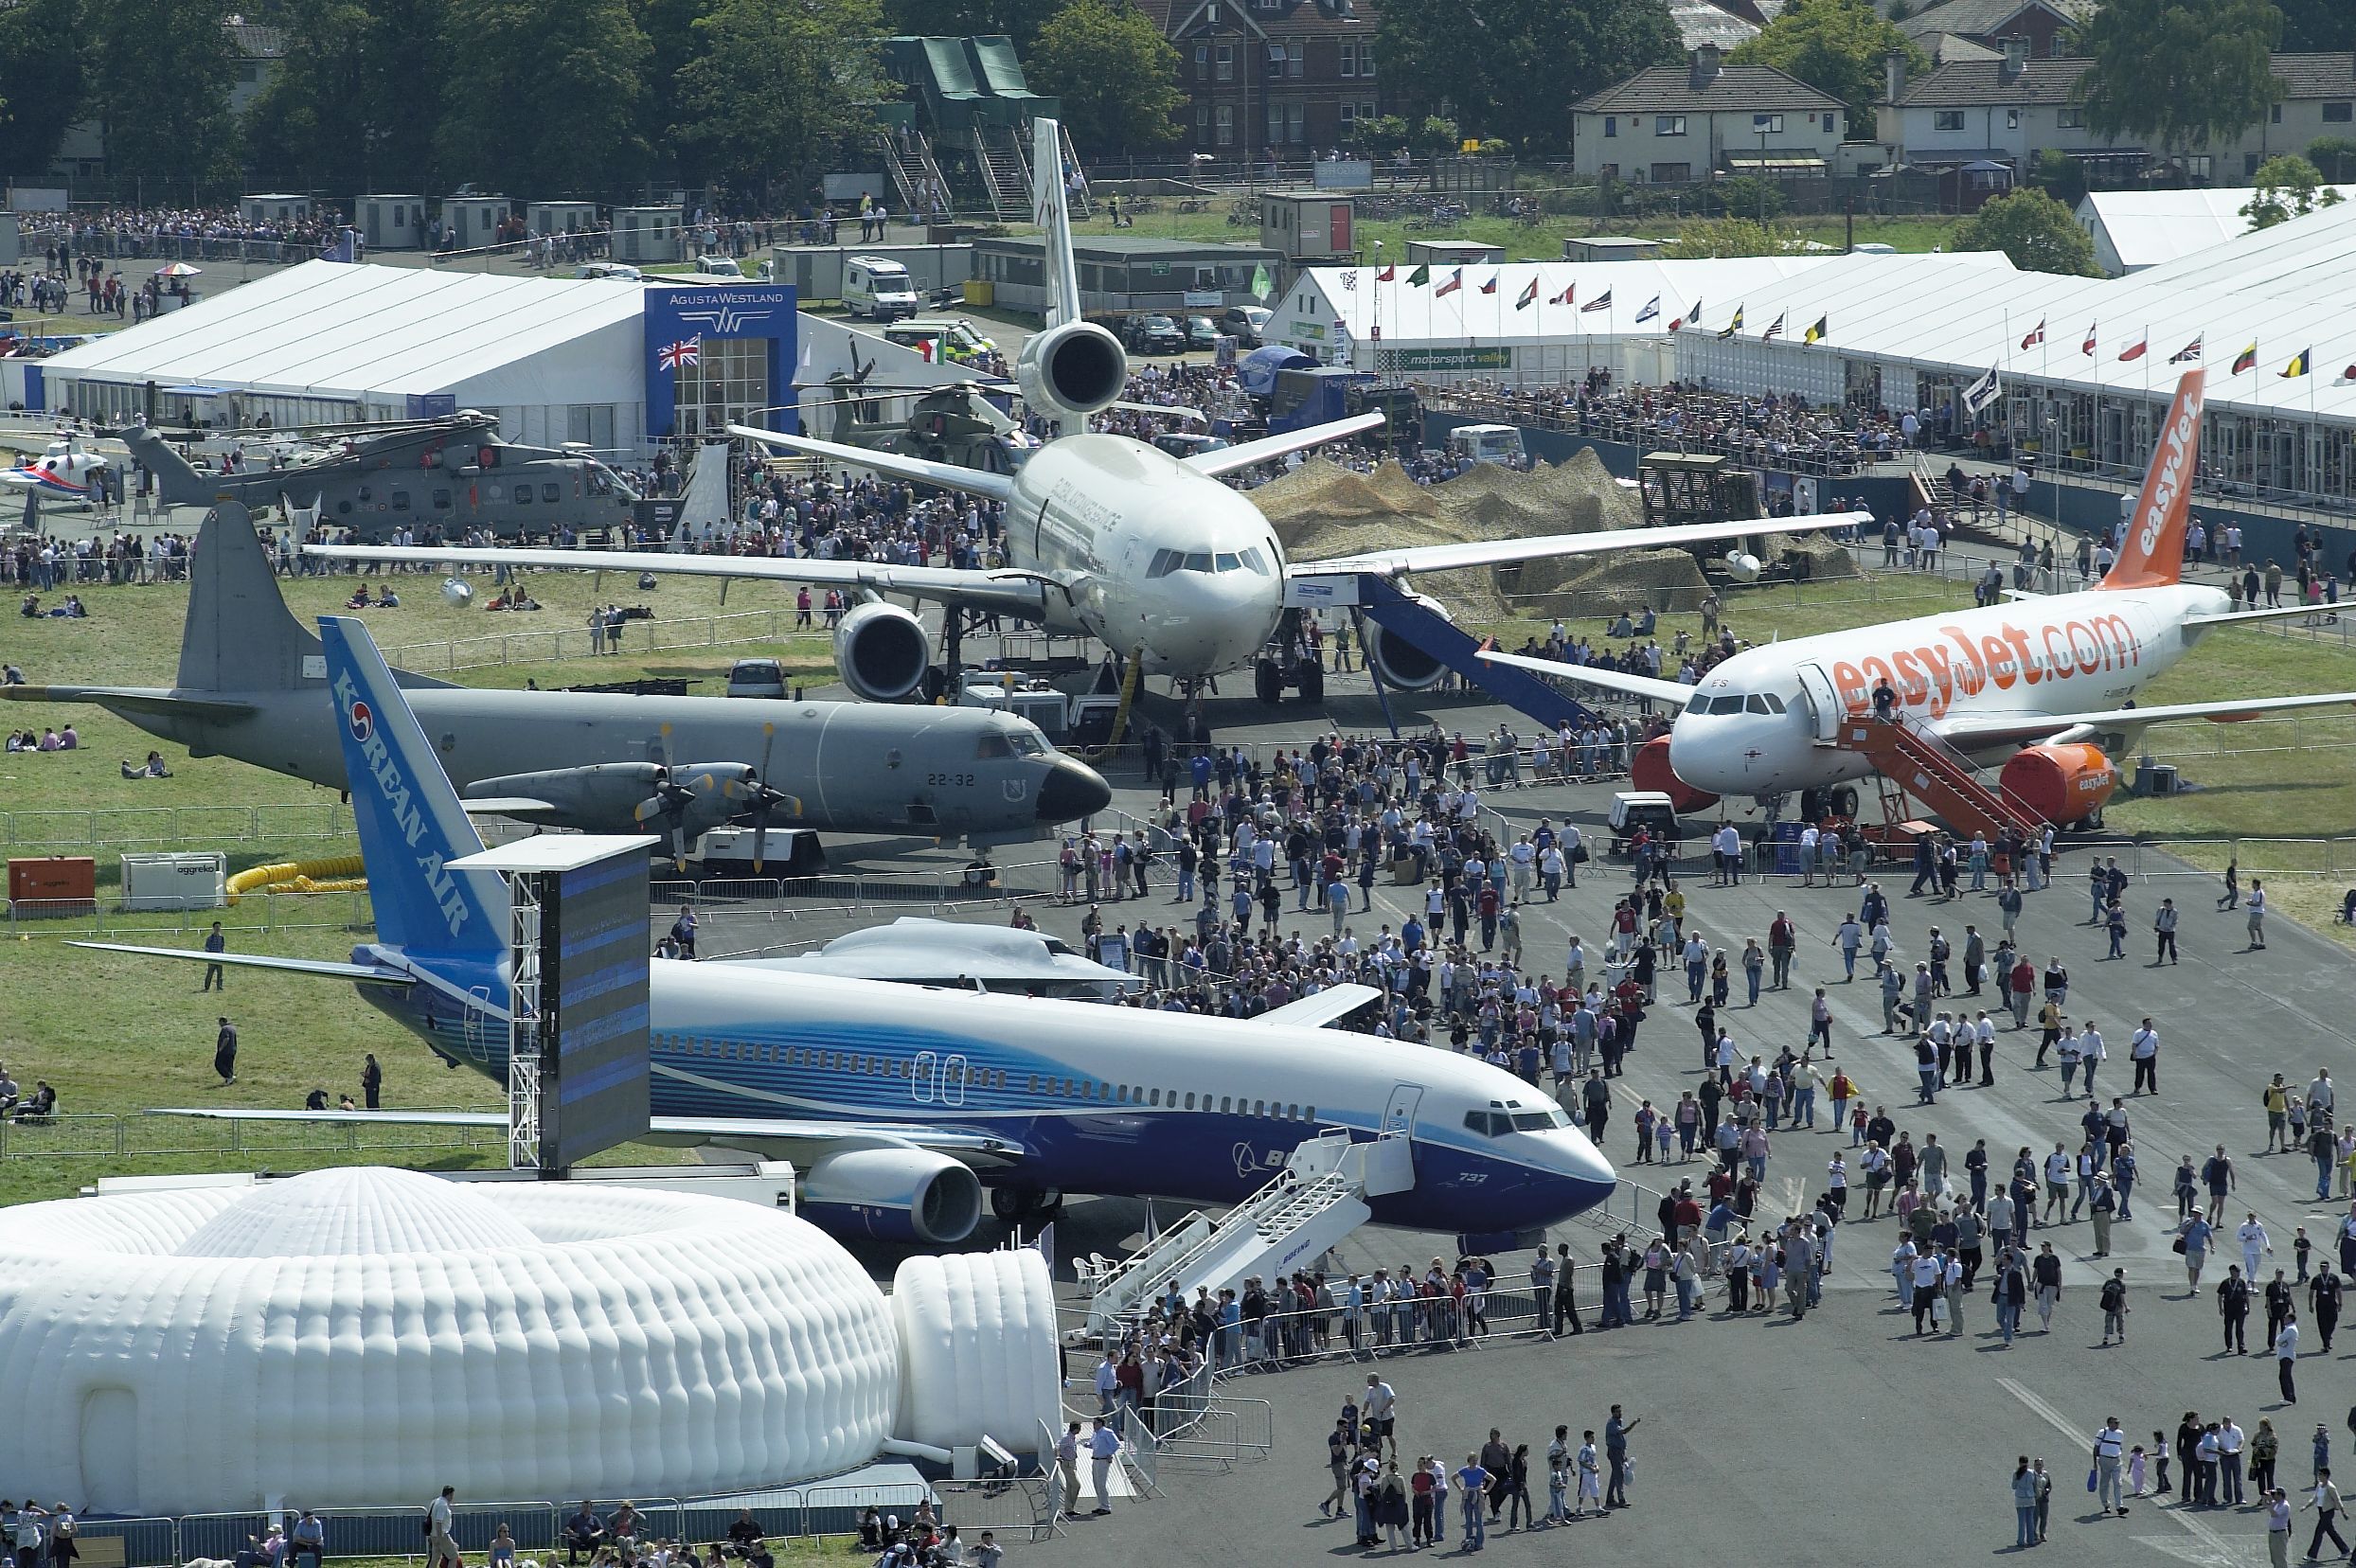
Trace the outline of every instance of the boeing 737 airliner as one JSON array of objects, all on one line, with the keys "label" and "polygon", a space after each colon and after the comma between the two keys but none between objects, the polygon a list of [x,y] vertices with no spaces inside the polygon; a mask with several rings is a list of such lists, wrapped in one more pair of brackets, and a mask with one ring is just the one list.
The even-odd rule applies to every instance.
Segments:
[{"label": "boeing 737 airliner", "polygon": [[[1512,1075],[1452,1052],[1314,1027],[1371,993],[1316,995],[1251,1022],[950,990],[738,966],[654,960],[651,1002],[653,1135],[657,1141],[723,1146],[798,1163],[803,1214],[834,1229],[949,1244],[974,1229],[986,1182],[1003,1217],[1022,1217],[1072,1191],[1233,1203],[1266,1184],[1296,1145],[1325,1130],[1410,1135],[1416,1178],[1410,1190],[1368,1199],[1375,1222],[1448,1232],[1537,1231],[1597,1203],[1614,1190],[1614,1169],[1554,1102]],[[481,844],[387,668],[359,621],[330,616],[319,623],[380,939],[354,949],[350,963],[83,945],[342,978],[450,1060],[503,1080],[508,1039],[507,892],[494,874],[448,867]],[[378,1119],[503,1127],[502,1113],[213,1113],[187,1114],[327,1121]]]}]

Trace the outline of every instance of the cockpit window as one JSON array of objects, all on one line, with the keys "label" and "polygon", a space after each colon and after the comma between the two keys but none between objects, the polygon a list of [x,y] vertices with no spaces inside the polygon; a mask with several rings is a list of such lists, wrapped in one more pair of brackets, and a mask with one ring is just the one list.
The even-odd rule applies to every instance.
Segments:
[{"label": "cockpit window", "polygon": [[1768,714],[1774,711],[1769,705],[1768,700],[1764,695],[1756,693],[1748,696],[1745,702],[1745,711],[1754,714]]},{"label": "cockpit window", "polygon": [[1003,758],[1013,755],[1013,749],[1006,734],[992,730],[985,732],[977,740],[975,756],[980,759]]},{"label": "cockpit window", "polygon": [[1763,700],[1772,714],[1780,715],[1786,712],[1785,704],[1779,696],[1772,693],[1764,694]]},{"label": "cockpit window", "polygon": [[1570,1125],[1566,1113],[1556,1107],[1545,1110],[1519,1111],[1512,1114],[1511,1123],[1513,1131],[1539,1131]]},{"label": "cockpit window", "polygon": [[1270,575],[1270,569],[1264,556],[1258,546],[1253,546],[1240,552],[1240,560],[1244,567],[1257,575],[1265,576]]},{"label": "cockpit window", "polygon": [[1711,699],[1708,712],[1713,716],[1740,713],[1743,707],[1743,698],[1740,696],[1720,696]]},{"label": "cockpit window", "polygon": [[1239,556],[1231,551],[1216,555],[1216,570],[1221,573],[1234,572],[1240,569],[1240,561]]},{"label": "cockpit window", "polygon": [[1710,700],[1705,694],[1696,693],[1689,701],[1686,711],[1690,714],[1705,714],[1708,712]]},{"label": "cockpit window", "polygon": [[1019,731],[1007,735],[1006,739],[1014,756],[1026,757],[1043,755],[1047,749],[1042,738],[1035,734],[1025,731]]},{"label": "cockpit window", "polygon": [[1532,1110],[1517,1109],[1510,1111],[1474,1111],[1466,1113],[1464,1124],[1468,1130],[1486,1136],[1502,1137],[1516,1131],[1542,1131],[1572,1125],[1568,1114],[1557,1107]]},{"label": "cockpit window", "polygon": [[1156,551],[1149,566],[1148,575],[1149,579],[1164,577],[1180,568],[1184,560],[1183,552],[1166,549]]},{"label": "cockpit window", "polygon": [[1185,558],[1182,569],[1195,572],[1209,573],[1213,570],[1213,558],[1209,552],[1190,552]]}]

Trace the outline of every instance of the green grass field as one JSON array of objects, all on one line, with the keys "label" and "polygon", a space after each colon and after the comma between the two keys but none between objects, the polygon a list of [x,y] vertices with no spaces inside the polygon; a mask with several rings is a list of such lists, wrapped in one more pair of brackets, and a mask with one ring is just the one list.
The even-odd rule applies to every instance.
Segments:
[{"label": "green grass field", "polygon": [[[379,1053],[390,1106],[496,1108],[498,1087],[471,1072],[451,1070],[340,984],[238,972],[224,997],[199,995],[197,969],[65,947],[58,929],[28,921],[0,940],[0,1060],[27,1091],[40,1078],[58,1086],[63,1111],[127,1118],[7,1132],[0,1149],[73,1149],[88,1153],[0,1158],[0,1203],[66,1195],[98,1174],[267,1167],[283,1169],[375,1158],[431,1166],[500,1163],[505,1149],[488,1138],[470,1148],[425,1142],[367,1151],[329,1131],[300,1128],[233,1146],[227,1126],[136,1116],[155,1104],[295,1109],[312,1087],[356,1095],[364,1053]],[[2112,806],[2110,830],[2170,844],[2194,864],[2221,869],[2228,839],[2319,840],[2356,832],[2356,720],[2332,717],[2234,726],[2173,725],[2152,731],[2151,750],[2180,762],[2194,793]],[[0,807],[21,838],[42,811],[308,804],[323,811],[334,795],[225,759],[193,759],[165,745],[173,778],[133,782],[118,777],[117,758],[143,757],[152,741],[127,724],[98,711],[0,704],[0,723],[35,726],[74,717],[85,742],[78,753],[0,757]],[[9,620],[0,631],[0,657],[23,667],[31,682],[168,685],[175,664],[186,587],[89,588],[89,620]],[[1967,605],[1966,590],[1931,579],[1894,575],[1735,591],[1726,618],[1746,639],[1786,638]],[[2155,701],[2356,687],[2356,658],[2335,646],[2253,631],[2219,633],[2149,694]],[[639,675],[685,675],[715,692],[729,662],[743,653],[776,653],[818,682],[829,669],[827,644],[815,638],[651,650],[643,623],[634,623],[625,653],[594,661],[582,655],[465,670],[469,684],[549,686]],[[503,629],[512,638],[576,630],[591,602],[648,600],[670,622],[773,607],[777,591],[739,583],[723,608],[717,584],[670,579],[648,594],[573,573],[534,577],[546,611]],[[499,632],[500,617],[444,606],[434,577],[401,577],[404,607],[366,617],[383,645],[444,650]],[[368,935],[364,898],[320,899],[294,927],[237,935],[238,950],[337,959]],[[2283,912],[2329,931],[2328,912],[2351,876],[2286,878],[2270,887]],[[159,916],[110,921],[110,933],[176,946],[194,946],[207,916]],[[234,865],[351,850],[348,840],[180,845],[230,849]],[[210,1069],[215,1018],[225,1011],[241,1030],[238,1083],[222,1087]],[[289,603],[304,616],[340,608],[351,579],[287,582]],[[2244,852],[2244,870],[2329,864],[2294,844]],[[1516,647],[1536,623],[1523,619],[1486,629]],[[115,882],[116,846],[95,848],[103,882]],[[1669,616],[1661,636],[1699,631],[1698,615]],[[616,1150],[618,1161],[672,1161],[673,1150]]]}]

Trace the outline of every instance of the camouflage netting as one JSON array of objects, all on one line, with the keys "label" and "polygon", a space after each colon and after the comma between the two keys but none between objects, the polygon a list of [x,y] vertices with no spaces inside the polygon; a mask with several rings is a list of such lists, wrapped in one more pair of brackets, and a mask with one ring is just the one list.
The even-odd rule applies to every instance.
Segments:
[{"label": "camouflage netting", "polygon": [[1778,554],[1766,558],[1771,561],[1794,557],[1803,558],[1809,562],[1809,575],[1813,579],[1858,576],[1858,567],[1850,551],[1822,532],[1791,536],[1780,542]]}]

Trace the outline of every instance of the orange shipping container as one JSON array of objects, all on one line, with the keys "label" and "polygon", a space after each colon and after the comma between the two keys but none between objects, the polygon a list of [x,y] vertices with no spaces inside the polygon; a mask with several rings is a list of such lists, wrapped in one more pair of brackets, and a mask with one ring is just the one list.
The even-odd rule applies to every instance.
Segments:
[{"label": "orange shipping container", "polygon": [[95,908],[96,863],[91,857],[49,857],[39,859],[12,860],[9,862],[9,894],[11,915],[18,919],[90,915]]}]

